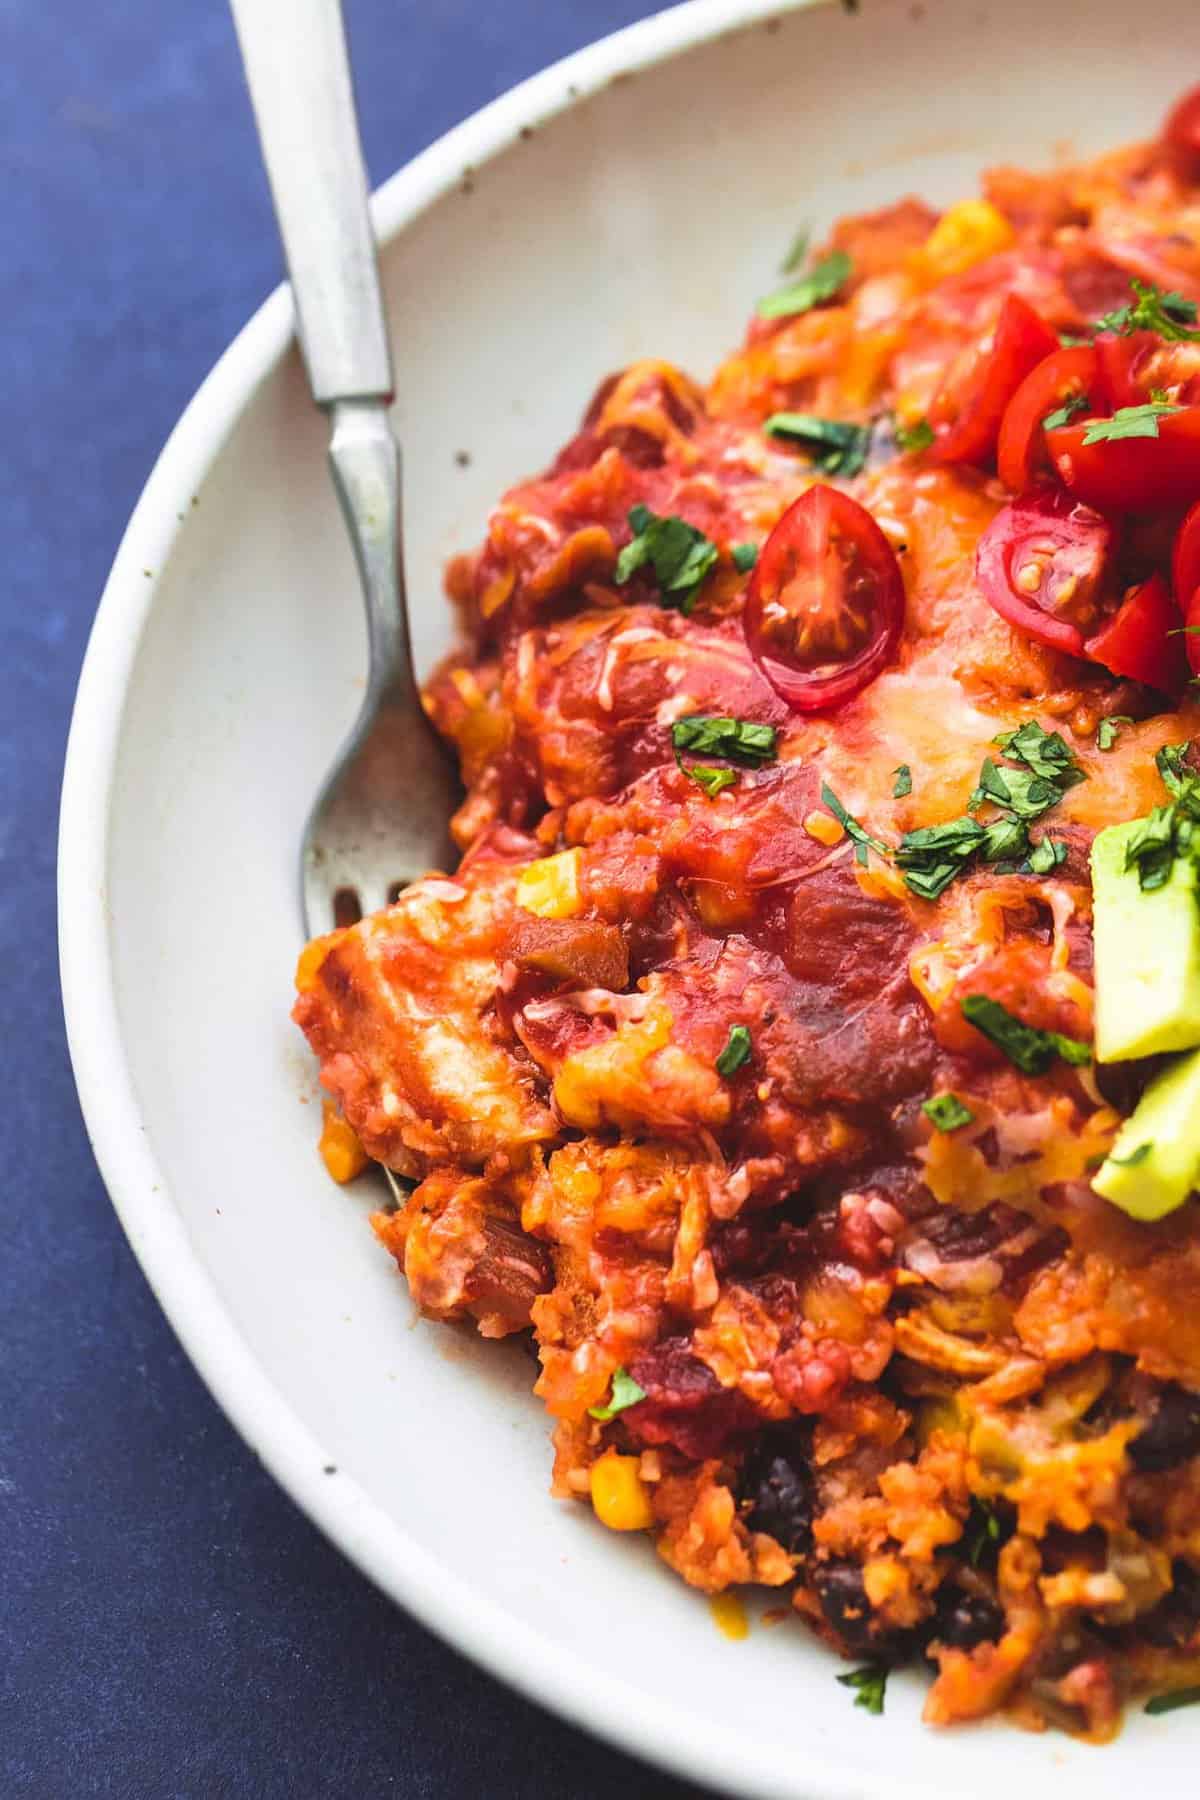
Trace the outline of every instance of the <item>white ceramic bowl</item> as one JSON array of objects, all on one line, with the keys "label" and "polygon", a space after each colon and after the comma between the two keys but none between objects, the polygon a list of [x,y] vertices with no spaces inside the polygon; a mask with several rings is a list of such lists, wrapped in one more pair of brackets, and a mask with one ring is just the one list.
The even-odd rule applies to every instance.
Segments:
[{"label": "white ceramic bowl", "polygon": [[[379,1584],[467,1653],[567,1717],[646,1755],[740,1794],[1005,1798],[1018,1791],[1123,1800],[1132,1782],[1183,1789],[1200,1737],[1195,1716],[1134,1720],[1107,1750],[998,1728],[934,1737],[918,1722],[923,1683],[897,1677],[882,1720],[854,1711],[831,1658],[797,1629],[759,1630],[732,1644],[644,1542],[611,1537],[584,1510],[549,1499],[547,1430],[524,1354],[416,1320],[402,1284],[364,1222],[372,1198],[331,1186],[313,1153],[318,1110],[309,1055],[287,1016],[297,939],[296,841],[309,800],[359,702],[365,650],[350,556],[324,470],[324,424],[309,405],[281,290],[234,343],[187,410],[154,471],[124,539],[94,627],[71,734],[60,835],[62,966],[72,1057],[98,1159],[134,1249],[182,1341],[228,1415],[300,1505]],[[1196,70],[1196,0],[862,0],[862,7],[698,0],[606,40],[510,93],[435,145],[382,189],[376,207],[398,364],[410,579],[423,662],[447,641],[440,564],[479,538],[488,506],[508,482],[542,464],[569,433],[599,377],[637,355],[662,354],[704,373],[733,341],[796,228],[916,190],[942,203],[971,191],[985,162],[1047,162],[1065,145],[1087,153],[1147,132]]]}]

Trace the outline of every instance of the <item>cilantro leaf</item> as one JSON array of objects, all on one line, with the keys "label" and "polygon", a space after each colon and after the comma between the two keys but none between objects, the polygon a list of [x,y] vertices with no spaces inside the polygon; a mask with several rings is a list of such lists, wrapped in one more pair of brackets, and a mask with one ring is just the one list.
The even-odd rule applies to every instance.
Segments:
[{"label": "cilantro leaf", "polygon": [[840,1685],[857,1690],[854,1704],[875,1716],[883,1715],[889,1670],[881,1666],[866,1666],[836,1677]]},{"label": "cilantro leaf", "polygon": [[717,1073],[726,1078],[732,1075],[750,1059],[752,1048],[752,1042],[749,1030],[744,1025],[735,1025],[730,1028],[727,1043],[716,1059],[715,1066]]},{"label": "cilantro leaf", "polygon": [[896,863],[903,870],[906,886],[919,898],[935,900],[967,866],[986,840],[987,832],[976,820],[964,816],[938,825],[920,828],[903,834],[895,854]]},{"label": "cilantro leaf", "polygon": [[1123,725],[1132,725],[1135,721],[1128,715],[1111,715],[1103,718],[1098,723],[1096,740],[1098,751],[1105,752],[1111,750],[1119,734],[1119,728]]},{"label": "cilantro leaf", "polygon": [[1070,424],[1082,412],[1088,410],[1090,403],[1088,396],[1080,392],[1068,396],[1059,407],[1047,414],[1042,421],[1043,430],[1050,430]]},{"label": "cilantro leaf", "polygon": [[740,573],[746,573],[754,569],[758,556],[758,546],[751,542],[740,542],[731,546],[730,554],[735,567]]},{"label": "cilantro leaf", "polygon": [[780,265],[780,272],[786,274],[792,272],[803,264],[807,256],[813,228],[806,224],[800,228],[792,242],[787,254]]},{"label": "cilantro leaf", "polygon": [[1150,1715],[1161,1715],[1191,1705],[1200,1704],[1200,1685],[1178,1689],[1153,1696],[1145,1703],[1144,1712]]},{"label": "cilantro leaf", "polygon": [[816,468],[823,473],[851,478],[865,466],[870,436],[868,428],[854,423],[825,419],[815,415],[796,412],[778,412],[764,420],[763,430],[769,435],[786,439],[810,451]]},{"label": "cilantro leaf", "polygon": [[698,754],[723,756],[755,767],[775,759],[777,751],[777,730],[775,726],[726,716],[701,714],[684,716],[673,723],[671,728],[673,745],[676,752],[690,751]]},{"label": "cilantro leaf", "polygon": [[989,865],[1019,859],[1029,848],[1029,835],[1027,826],[1022,820],[1002,817],[984,827],[984,839],[979,852],[981,860]]},{"label": "cilantro leaf", "polygon": [[1113,1166],[1122,1167],[1135,1167],[1142,1163],[1151,1153],[1153,1149],[1153,1141],[1146,1141],[1136,1146],[1127,1156],[1119,1157],[1110,1154],[1107,1159]]},{"label": "cilantro leaf", "polygon": [[1158,422],[1160,417],[1181,411],[1178,406],[1155,401],[1119,408],[1111,417],[1092,420],[1087,424],[1082,442],[1085,447],[1098,443],[1139,438],[1155,438],[1159,436]]},{"label": "cilantro leaf", "polygon": [[826,784],[822,783],[820,794],[822,802],[838,820],[847,834],[856,844],[856,861],[865,866],[868,860],[868,850],[873,849],[883,857],[890,856],[889,846],[868,834],[859,822],[848,813],[838,798]]},{"label": "cilantro leaf", "polygon": [[1022,762],[1037,775],[1056,782],[1063,790],[1085,779],[1085,774],[1059,732],[1047,733],[1036,720],[1029,720],[1015,730],[999,734],[993,741],[1008,758]]},{"label": "cilantro leaf", "polygon": [[894,770],[893,798],[899,799],[909,796],[912,791],[912,778],[910,766],[904,762]]},{"label": "cilantro leaf", "polygon": [[765,297],[758,305],[758,315],[765,319],[795,316],[835,297],[851,275],[852,265],[849,256],[841,250],[834,250],[814,264],[799,280]]},{"label": "cilantro leaf", "polygon": [[922,1110],[938,1131],[949,1133],[973,1122],[975,1115],[955,1094],[947,1092],[932,1097],[922,1103]]},{"label": "cilantro leaf", "polygon": [[1136,298],[1132,303],[1100,317],[1094,326],[1097,331],[1109,330],[1125,335],[1141,330],[1149,330],[1170,341],[1194,341],[1200,338],[1200,330],[1193,329],[1197,318],[1197,304],[1174,291],[1164,293],[1152,285],[1133,278],[1130,284]]},{"label": "cilantro leaf", "polygon": [[695,527],[675,515],[664,517],[655,514],[646,506],[639,504],[630,509],[627,519],[634,536],[619,554],[614,580],[622,586],[640,569],[649,564],[659,587],[661,603],[667,606],[677,605],[685,614],[690,614],[700,587],[718,560],[718,547]]},{"label": "cilantro leaf", "polygon": [[980,994],[969,994],[961,1001],[961,1011],[964,1018],[1000,1049],[1017,1068],[1031,1076],[1042,1075],[1058,1057],[1075,1066],[1082,1066],[1091,1060],[1091,1049],[1087,1044],[1059,1033],[1044,1031],[1028,1025],[992,997]]},{"label": "cilantro leaf", "polygon": [[1178,797],[1182,790],[1187,774],[1185,767],[1185,760],[1190,747],[1190,739],[1178,743],[1163,745],[1156,754],[1155,762],[1164,784],[1173,796]]},{"label": "cilantro leaf", "polygon": [[1029,855],[1027,865],[1029,872],[1039,875],[1048,874],[1065,860],[1068,853],[1068,846],[1064,841],[1043,837],[1033,848]]},{"label": "cilantro leaf", "polygon": [[923,416],[910,426],[905,426],[897,422],[894,427],[895,443],[902,454],[920,454],[934,443],[934,431],[928,419]]},{"label": "cilantro leaf", "polygon": [[727,767],[695,764],[685,765],[680,762],[679,766],[684,774],[704,791],[710,800],[729,787],[736,784],[739,778],[737,772]]},{"label": "cilantro leaf", "polygon": [[1175,808],[1169,804],[1153,809],[1131,834],[1127,842],[1124,866],[1126,871],[1137,869],[1140,887],[1147,892],[1164,887],[1169,879],[1176,855],[1175,830]]},{"label": "cilantro leaf", "polygon": [[643,1400],[646,1396],[645,1392],[623,1367],[618,1367],[613,1373],[609,1400],[606,1404],[589,1407],[588,1412],[591,1417],[606,1423],[621,1412]]},{"label": "cilantro leaf", "polygon": [[977,1496],[972,1496],[970,1512],[964,1530],[962,1544],[971,1566],[977,1568],[990,1547],[999,1543],[1003,1534],[1002,1522],[994,1507],[987,1501]]}]

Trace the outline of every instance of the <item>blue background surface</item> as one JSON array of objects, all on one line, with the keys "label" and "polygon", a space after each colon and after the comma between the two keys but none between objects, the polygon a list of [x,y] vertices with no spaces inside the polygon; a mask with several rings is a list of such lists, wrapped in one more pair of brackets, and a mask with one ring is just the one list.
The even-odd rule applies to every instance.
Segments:
[{"label": "blue background surface", "polygon": [[[3,158],[0,366],[5,448],[0,490],[0,965],[4,993],[0,1286],[0,1796],[65,1797],[372,1796],[684,1796],[695,1793],[575,1734],[478,1672],[379,1596],[302,1518],[224,1421],[177,1346],[121,1235],[94,1166],[76,1104],[58,1004],[53,881],[57,798],[70,703],[94,608],[121,531],[164,438],[205,372],[280,276],[280,259],[228,18],[221,0],[0,0],[0,152]],[[348,0],[370,170],[376,184],[459,118],[554,58],[653,9],[631,0]]]}]

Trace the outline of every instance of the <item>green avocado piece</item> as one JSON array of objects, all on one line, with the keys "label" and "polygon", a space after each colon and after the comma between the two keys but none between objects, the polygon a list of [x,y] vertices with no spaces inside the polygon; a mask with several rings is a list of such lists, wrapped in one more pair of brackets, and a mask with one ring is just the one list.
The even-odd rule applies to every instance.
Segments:
[{"label": "green avocado piece", "polygon": [[1152,1222],[1181,1206],[1200,1180],[1200,1049],[1175,1061],[1151,1082],[1132,1115],[1123,1124],[1108,1158],[1093,1179],[1093,1189],[1133,1218]]},{"label": "green avocado piece", "polygon": [[1140,887],[1137,869],[1125,869],[1126,845],[1142,821],[1135,820],[1103,830],[1094,840],[1091,859],[1094,907],[1095,993],[1095,1054],[1099,1063],[1115,1062],[1200,1045],[1200,901],[1197,896],[1197,867],[1190,857],[1176,857],[1167,883],[1149,892]]}]

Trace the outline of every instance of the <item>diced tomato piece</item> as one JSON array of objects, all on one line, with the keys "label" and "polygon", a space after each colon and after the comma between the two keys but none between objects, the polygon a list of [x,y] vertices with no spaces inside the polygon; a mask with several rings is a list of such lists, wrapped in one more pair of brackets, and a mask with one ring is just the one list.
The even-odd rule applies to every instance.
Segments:
[{"label": "diced tomato piece", "polygon": [[1057,336],[1028,302],[1011,292],[1005,297],[993,335],[984,341],[967,367],[953,372],[935,396],[928,416],[936,434],[931,454],[942,462],[984,463],[995,448],[1005,410],[1023,380],[1043,359],[1059,349]]},{"label": "diced tomato piece", "polygon": [[1187,608],[1191,597],[1200,586],[1200,500],[1183,517],[1175,538],[1172,554],[1172,582],[1176,603],[1182,608]]},{"label": "diced tomato piece", "polygon": [[1165,122],[1162,136],[1168,147],[1179,154],[1186,161],[1200,161],[1200,84],[1185,93],[1172,109]]},{"label": "diced tomato piece", "polygon": [[1184,608],[1184,621],[1186,629],[1183,641],[1188,662],[1194,674],[1200,676],[1200,586],[1196,586]]},{"label": "diced tomato piece", "polygon": [[1071,655],[1086,656],[1085,636],[1101,619],[1100,601],[1106,582],[1115,541],[1112,523],[1059,488],[1043,487],[1025,494],[999,513],[978,544],[976,574],[984,597],[1002,617],[1034,640]]},{"label": "diced tomato piece", "polygon": [[1181,617],[1163,577],[1155,572],[1148,580],[1130,589],[1118,610],[1101,630],[1086,641],[1085,652],[1089,659],[1120,675],[1172,695],[1181,692],[1187,680],[1187,662],[1180,635]]},{"label": "diced tomato piece", "polygon": [[749,584],[743,624],[749,647],[768,681],[789,706],[808,713],[837,706],[874,679],[893,655],[903,623],[905,599],[902,578],[894,552],[871,514],[845,493],[823,484],[812,487],[783,514],[761,549]]},{"label": "diced tomato piece", "polygon": [[1090,428],[1087,423],[1075,423],[1046,432],[1049,455],[1063,481],[1083,502],[1111,512],[1148,511],[1186,505],[1200,497],[1200,406],[1187,406],[1174,413],[1161,415],[1157,420],[1157,435],[1120,438],[1085,444],[1084,439]]},{"label": "diced tomato piece", "polygon": [[1095,347],[1109,411],[1145,403],[1156,396],[1182,406],[1200,401],[1200,342],[1167,342],[1155,332],[1141,331],[1125,336],[1105,332],[1097,338]]},{"label": "diced tomato piece", "polygon": [[[1021,382],[1005,411],[998,438],[997,467],[1001,481],[1015,493],[1022,493],[1050,470],[1042,421],[1077,396],[1091,400],[1098,386],[1097,352],[1089,345],[1061,348],[1043,359]],[[1101,410],[1093,404],[1085,410]]]}]

